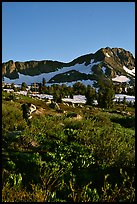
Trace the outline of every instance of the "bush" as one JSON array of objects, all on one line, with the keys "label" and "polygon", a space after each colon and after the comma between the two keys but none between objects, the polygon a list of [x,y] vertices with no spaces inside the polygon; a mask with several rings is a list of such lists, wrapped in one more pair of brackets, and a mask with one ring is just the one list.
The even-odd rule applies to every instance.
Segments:
[{"label": "bush", "polygon": [[126,128],[131,128],[135,129],[135,116],[128,116],[124,117],[114,117],[110,120],[113,122],[118,123],[122,126]]},{"label": "bush", "polygon": [[[127,124],[134,121],[134,117],[129,117],[125,118],[113,113],[103,111],[100,109],[80,109],[83,116],[82,120],[75,120],[70,117],[77,117],[79,109],[72,109],[66,114],[58,114],[54,111],[50,110],[51,115],[36,115],[33,119],[30,127],[26,126],[21,115],[20,104],[6,101],[2,104],[2,118],[3,142],[2,146],[3,150],[2,161],[3,159],[2,196],[3,202],[52,202],[118,202],[122,201],[135,202],[135,196],[134,178],[135,172],[135,128],[126,128],[118,123],[121,120],[127,120]],[[17,129],[21,130],[19,134],[15,134]],[[116,123],[114,120],[116,118],[120,119]],[[40,104],[41,103],[37,101],[35,102]]]},{"label": "bush", "polygon": [[10,102],[9,102],[5,104],[2,104],[2,130],[3,134],[9,131],[20,130],[24,130],[24,129],[26,126],[26,124],[24,120],[23,120],[21,108],[19,107],[15,107],[13,106],[15,105]]},{"label": "bush", "polygon": [[73,112],[68,112],[66,116],[67,117],[77,117],[77,113]]}]

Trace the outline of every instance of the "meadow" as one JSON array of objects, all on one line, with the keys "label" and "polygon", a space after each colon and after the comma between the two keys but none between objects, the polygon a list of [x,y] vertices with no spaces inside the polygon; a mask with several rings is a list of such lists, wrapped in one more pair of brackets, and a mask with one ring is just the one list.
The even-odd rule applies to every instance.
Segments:
[{"label": "meadow", "polygon": [[[121,202],[135,202],[135,107],[126,107],[130,115],[125,115],[121,113],[117,113],[116,110],[121,110],[120,104],[115,105],[113,108],[109,109],[100,108],[96,106],[85,105],[82,107],[77,107],[65,106],[62,102],[60,105],[60,110],[51,109],[45,102],[37,99],[33,99],[26,96],[20,96],[17,98],[10,98],[10,94],[3,92],[2,95],[2,201],[5,202]],[[28,126],[22,115],[21,105],[26,102],[30,102],[36,105],[38,112],[34,114],[30,126]]]}]

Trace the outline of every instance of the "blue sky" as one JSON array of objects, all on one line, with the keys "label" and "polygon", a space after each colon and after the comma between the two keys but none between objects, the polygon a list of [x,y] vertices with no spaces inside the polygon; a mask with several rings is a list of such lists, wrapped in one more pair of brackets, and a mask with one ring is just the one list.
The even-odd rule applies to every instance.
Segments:
[{"label": "blue sky", "polygon": [[101,48],[109,46],[110,48],[117,47],[130,51],[135,57],[135,2],[2,2],[2,61],[5,62],[9,60],[19,61],[40,60],[55,60],[64,62],[68,62],[82,55],[94,53]]}]

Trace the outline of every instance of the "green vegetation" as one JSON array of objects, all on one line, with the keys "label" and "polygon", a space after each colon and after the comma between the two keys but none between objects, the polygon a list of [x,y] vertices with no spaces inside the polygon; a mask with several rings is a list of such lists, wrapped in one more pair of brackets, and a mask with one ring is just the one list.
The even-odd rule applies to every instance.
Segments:
[{"label": "green vegetation", "polygon": [[27,85],[24,81],[21,86],[21,90],[24,91],[26,90],[27,86]]},{"label": "green vegetation", "polygon": [[[30,98],[26,96],[14,97],[10,98],[11,95],[4,92],[2,94],[2,201],[5,202],[119,202],[123,201],[128,202],[135,202],[135,196],[135,120],[134,107],[127,107],[127,111],[130,111],[131,115],[123,115],[115,111],[121,108],[119,103],[111,109],[107,107],[104,109],[88,105],[83,106],[82,108],[78,107],[65,106],[63,103],[59,104],[62,111],[59,112],[50,108],[46,102]],[[22,117],[21,105],[25,102],[30,102],[35,105],[39,111],[42,107],[45,111],[41,114],[34,114],[30,127]],[[89,93],[93,94],[89,87]]]}]

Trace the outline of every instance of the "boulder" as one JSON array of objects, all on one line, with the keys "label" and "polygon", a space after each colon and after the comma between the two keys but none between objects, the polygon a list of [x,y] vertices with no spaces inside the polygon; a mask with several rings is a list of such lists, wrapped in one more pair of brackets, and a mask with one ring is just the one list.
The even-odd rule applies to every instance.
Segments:
[{"label": "boulder", "polygon": [[60,110],[60,108],[58,104],[58,103],[52,101],[49,106],[51,108],[56,110]]}]

